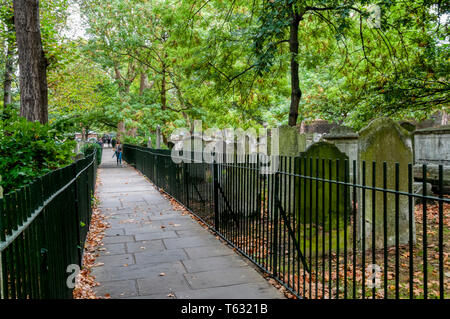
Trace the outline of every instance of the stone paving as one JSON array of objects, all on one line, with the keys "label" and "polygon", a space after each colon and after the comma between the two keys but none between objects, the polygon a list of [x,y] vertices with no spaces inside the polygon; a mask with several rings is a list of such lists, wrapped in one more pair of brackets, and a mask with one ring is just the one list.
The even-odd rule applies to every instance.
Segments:
[{"label": "stone paving", "polygon": [[94,291],[100,297],[108,294],[113,298],[138,298],[161,299],[175,298],[192,299],[263,299],[284,298],[280,292],[266,281],[250,262],[236,253],[207,230],[202,227],[188,215],[174,210],[168,200],[161,195],[157,189],[133,168],[123,163],[122,167],[117,166],[111,149],[104,148],[102,163],[98,171],[101,183],[97,189],[100,202],[99,208],[105,215],[110,225],[103,240],[104,246],[99,251],[100,255],[95,262],[105,265],[93,268],[92,273],[100,284]]}]

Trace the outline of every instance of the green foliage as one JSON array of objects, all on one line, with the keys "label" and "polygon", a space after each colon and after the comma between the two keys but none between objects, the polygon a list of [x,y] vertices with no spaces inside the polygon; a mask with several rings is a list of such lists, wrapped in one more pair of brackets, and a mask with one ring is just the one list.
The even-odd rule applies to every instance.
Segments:
[{"label": "green foliage", "polygon": [[97,143],[87,143],[85,144],[84,144],[80,151],[85,155],[85,156],[90,154],[95,151],[96,153],[96,157],[97,165],[99,165],[101,164],[102,154],[102,147]]},{"label": "green foliage", "polygon": [[[131,136],[124,136],[122,139],[122,143],[125,144],[130,144],[147,147],[148,137],[147,140],[145,136],[135,136],[137,137]],[[152,146],[154,146],[153,144]]]},{"label": "green foliage", "polygon": [[[289,45],[289,28],[291,13],[295,10],[301,17],[298,34],[299,52],[296,59],[300,66],[300,86],[303,94],[300,106],[300,120],[321,118],[346,124],[358,129],[376,117],[387,116],[397,119],[415,119],[420,121],[437,110],[448,109],[450,85],[448,78],[450,62],[448,23],[449,5],[438,1],[362,1],[348,0],[344,1],[328,0],[307,1],[275,0],[264,2],[258,15],[258,27],[252,35],[257,68],[261,76],[270,76],[279,63],[287,63],[290,57],[286,55]],[[379,26],[371,24],[369,18],[369,5],[377,5],[380,9]]]},{"label": "green foliage", "polygon": [[0,175],[2,175],[1,185],[6,193],[29,183],[38,177],[43,175],[59,167],[65,166],[71,163],[75,141],[66,139],[63,135],[48,125],[43,125],[37,122],[29,122],[22,118],[14,118],[8,123],[0,122],[0,124],[5,124],[0,130]]},{"label": "green foliage", "polygon": [[[299,121],[306,121],[319,118],[348,125],[358,130],[375,117],[389,116],[395,119],[423,119],[437,110],[448,110],[450,56],[448,24],[449,5],[445,1],[423,0],[405,1],[343,0],[273,0],[269,1],[223,0],[200,1],[194,0],[173,1],[127,0],[77,0],[87,27],[87,39],[69,40],[63,34],[71,0],[41,0],[41,28],[45,52],[50,64],[48,70],[50,124],[58,130],[71,133],[91,130],[110,132],[125,127],[119,134],[121,141],[145,146],[159,124],[166,142],[174,128],[192,127],[194,120],[203,120],[203,127],[261,127],[265,121],[271,127],[287,123],[291,93],[290,80],[289,24],[292,8],[303,14],[299,27],[299,52],[298,56],[301,94]],[[7,42],[14,39],[10,1],[0,0],[0,26],[7,31],[0,34],[0,80],[3,75]],[[381,28],[373,28],[367,22],[368,14],[367,5],[375,4],[381,7]],[[13,86],[13,105],[2,115],[6,118],[18,112],[18,89],[15,80]]]}]

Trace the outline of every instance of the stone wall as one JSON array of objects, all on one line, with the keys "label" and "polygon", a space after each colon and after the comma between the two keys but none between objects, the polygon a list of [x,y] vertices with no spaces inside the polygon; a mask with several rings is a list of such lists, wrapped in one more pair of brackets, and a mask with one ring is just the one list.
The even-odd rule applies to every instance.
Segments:
[{"label": "stone wall", "polygon": [[333,123],[331,123],[327,121],[323,120],[316,120],[309,123],[302,123],[301,127],[300,128],[300,133],[312,133],[325,134],[329,133],[332,129],[337,127],[340,125]]},{"label": "stone wall", "polygon": [[450,165],[450,125],[444,126],[433,128],[419,129],[414,132],[414,143],[415,149],[414,153],[415,159],[415,163],[424,164],[435,164]]}]

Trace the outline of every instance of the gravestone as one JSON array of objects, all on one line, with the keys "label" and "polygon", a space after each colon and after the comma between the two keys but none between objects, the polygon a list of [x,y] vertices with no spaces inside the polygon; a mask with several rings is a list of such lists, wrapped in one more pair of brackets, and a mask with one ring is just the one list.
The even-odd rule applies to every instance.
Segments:
[{"label": "gravestone", "polygon": [[[330,133],[323,136],[324,140],[335,145],[339,150],[347,155],[349,160],[348,166],[349,172],[349,182],[358,182],[357,158],[358,154],[358,134],[352,129],[348,127],[344,126],[338,126],[331,129]],[[353,192],[350,192],[350,200],[353,201]],[[357,172],[354,176],[354,169]]]},{"label": "gravestone", "polygon": [[352,169],[353,161],[357,161],[358,149],[358,134],[352,129],[348,127],[342,126],[338,126],[340,127],[333,128],[330,133],[323,136],[324,140],[335,145],[339,150],[347,155],[349,159],[350,170],[350,174],[352,177]]},{"label": "gravestone", "polygon": [[[322,225],[324,216],[326,229],[330,229],[330,220],[332,229],[336,229],[338,223],[341,230],[345,215],[350,217],[350,188],[344,185],[305,178],[296,180],[296,194],[297,220],[301,223],[312,223]],[[297,174],[322,179],[342,182],[346,182],[345,173],[345,162],[349,157],[334,145],[324,141],[313,144],[305,151],[297,161],[296,170]]]},{"label": "gravestone", "polygon": [[297,127],[293,127],[285,125],[278,127],[279,137],[279,155],[284,156],[298,156],[300,152],[303,152],[306,148],[306,134],[300,134]]},{"label": "gravestone", "polygon": [[305,137],[305,148],[309,147],[311,145],[320,141],[323,135],[322,133],[304,133]]},{"label": "gravestone", "polygon": [[[372,187],[373,175],[372,163],[376,161],[375,176],[375,187],[383,187],[383,164],[385,160],[387,167],[387,189],[395,190],[395,163],[399,163],[399,191],[408,192],[408,164],[413,162],[413,154],[411,134],[394,121],[388,118],[380,118],[373,121],[366,127],[359,132],[358,156],[359,160],[359,176],[362,181],[363,160],[366,164],[365,184]],[[384,212],[383,192],[375,191],[375,207],[373,207],[373,191],[369,189],[365,190],[364,198],[360,188],[358,206],[358,239],[362,239],[362,230],[365,226],[365,249],[371,248],[373,223],[375,221],[375,242],[376,248],[384,248],[383,226]],[[408,196],[400,195],[399,200],[398,222],[399,228],[399,244],[407,244],[409,239],[409,217]],[[394,194],[390,193],[386,195],[387,241],[388,246],[395,245],[395,236],[396,202]],[[413,221],[413,237],[415,237],[415,226]],[[373,209],[375,213],[375,220],[372,219]]]},{"label": "gravestone", "polygon": [[[281,173],[279,179],[279,194],[281,207],[287,214],[294,214],[295,188],[294,186],[295,182],[295,177],[287,174],[295,174],[295,157],[298,157],[306,148],[306,134],[299,133],[299,128],[286,125],[278,127],[279,151],[280,158],[278,164],[278,169]],[[273,193],[274,182],[269,185],[269,194]],[[269,140],[268,150],[271,150],[271,142],[272,136]],[[269,196],[269,206],[272,206],[272,196]]]}]

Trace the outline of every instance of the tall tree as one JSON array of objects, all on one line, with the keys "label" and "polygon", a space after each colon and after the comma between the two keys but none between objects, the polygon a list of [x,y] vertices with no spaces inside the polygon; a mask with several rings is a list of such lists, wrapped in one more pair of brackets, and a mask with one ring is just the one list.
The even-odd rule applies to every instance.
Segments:
[{"label": "tall tree", "polygon": [[[340,110],[344,107],[343,99],[347,96],[358,102],[352,105],[348,113],[356,114],[355,109],[370,98],[367,109],[357,113],[369,120],[375,116],[390,115],[407,110],[428,109],[448,103],[449,84],[444,75],[448,66],[445,49],[442,44],[447,32],[445,27],[440,27],[439,19],[448,13],[448,6],[437,0],[399,1],[345,0],[273,0],[263,1],[259,18],[259,28],[254,36],[255,50],[258,57],[258,69],[267,73],[276,60],[284,56],[283,42],[289,44],[291,88],[291,101],[289,113],[289,125],[296,125],[299,114],[304,118],[306,112],[299,107],[302,95],[299,82],[299,64],[303,73],[308,65],[315,67],[313,75],[324,72],[318,67],[322,61],[326,70],[331,70],[335,89],[346,90],[340,94]],[[322,100],[323,108],[331,110],[330,104],[322,98],[324,94],[317,94]],[[334,119],[344,113],[338,110],[334,115]],[[302,77],[303,87],[309,79]],[[337,65],[332,65],[333,61],[343,61]],[[339,45],[330,42],[334,38]]]},{"label": "tall tree", "polygon": [[5,26],[5,34],[4,38],[6,53],[5,60],[5,64],[3,82],[3,103],[5,107],[6,107],[12,103],[12,86],[14,70],[15,45],[14,28],[14,21],[12,5],[6,3],[2,3],[2,7],[0,10],[0,19]]},{"label": "tall tree", "polygon": [[20,81],[20,115],[30,121],[38,121],[43,124],[48,122],[48,92],[46,72],[47,68],[47,60],[43,51],[40,27],[39,8],[39,0],[13,0],[16,37],[19,59]]}]

